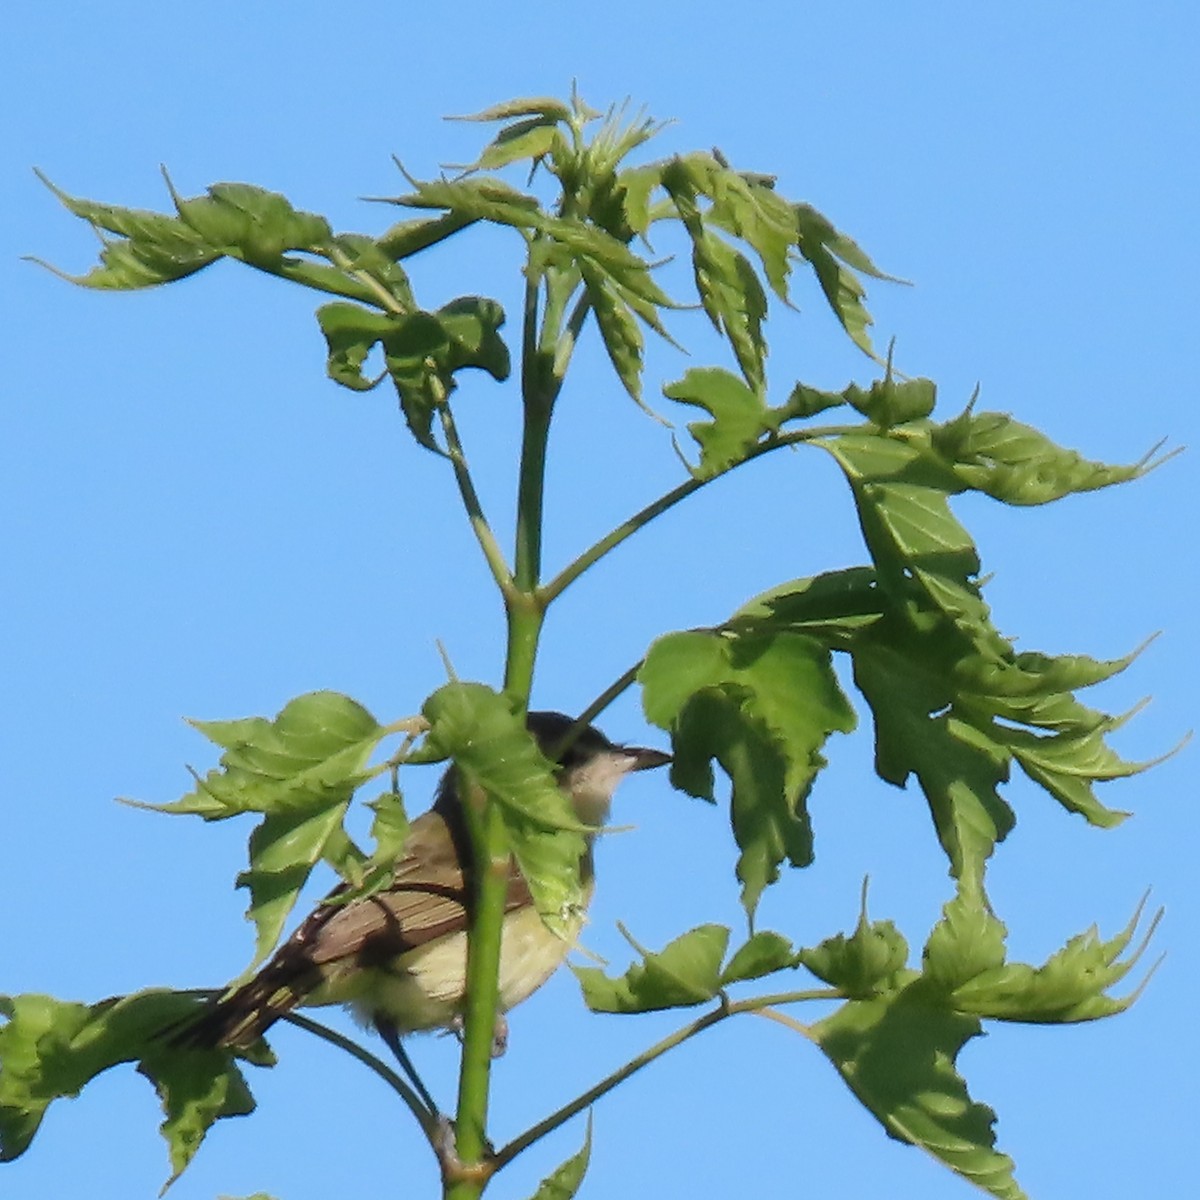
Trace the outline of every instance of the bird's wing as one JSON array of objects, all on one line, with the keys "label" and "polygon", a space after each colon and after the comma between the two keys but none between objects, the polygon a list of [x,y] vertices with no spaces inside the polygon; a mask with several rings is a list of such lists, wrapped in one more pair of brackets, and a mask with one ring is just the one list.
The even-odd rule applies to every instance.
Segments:
[{"label": "bird's wing", "polygon": [[[441,936],[466,929],[470,896],[453,838],[459,833],[450,829],[443,814],[435,808],[412,822],[403,857],[396,864],[392,883],[379,893],[337,904],[338,888],[308,916],[254,978],[209,1005],[196,1018],[165,1034],[180,1045],[249,1046],[279,1018],[332,978],[363,968],[386,966],[406,952]],[[510,870],[506,907],[512,909],[530,901],[527,887],[514,866]]]},{"label": "bird's wing", "polygon": [[[345,904],[324,903],[312,913],[280,951],[281,957],[290,949],[306,963],[317,967],[349,959],[364,967],[387,962],[402,953],[437,938],[467,929],[469,898],[467,881],[443,816],[434,809],[413,821],[403,857],[397,863],[391,884],[381,891]],[[510,864],[505,911],[530,903],[529,888],[514,864]]]}]

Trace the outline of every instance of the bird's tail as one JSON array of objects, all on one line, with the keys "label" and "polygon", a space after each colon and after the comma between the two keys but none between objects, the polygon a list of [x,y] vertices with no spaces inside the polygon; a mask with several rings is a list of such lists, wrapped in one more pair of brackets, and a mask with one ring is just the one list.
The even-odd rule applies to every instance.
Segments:
[{"label": "bird's tail", "polygon": [[241,986],[211,1001],[197,1014],[169,1028],[163,1035],[168,1044],[182,1047],[246,1049],[253,1045],[275,1022],[298,1006],[306,994],[293,972],[272,971],[272,964],[257,976]]}]

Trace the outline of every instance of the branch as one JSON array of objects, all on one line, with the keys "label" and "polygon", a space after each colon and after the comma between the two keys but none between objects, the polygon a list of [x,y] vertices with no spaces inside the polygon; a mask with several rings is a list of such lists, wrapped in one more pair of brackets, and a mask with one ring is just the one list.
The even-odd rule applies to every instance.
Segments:
[{"label": "branch", "polygon": [[611,704],[636,681],[638,674],[645,660],[641,658],[591,702],[576,719],[576,724],[582,726],[590,724]]},{"label": "branch", "polygon": [[441,1132],[437,1114],[428,1109],[411,1086],[390,1067],[353,1040],[310,1018],[295,1012],[282,1014],[282,1019],[321,1038],[347,1052],[374,1072],[398,1093],[416,1119],[435,1154],[439,1152],[439,1136]]},{"label": "branch", "polygon": [[403,316],[409,311],[394,295],[368,272],[353,267],[347,255],[335,245],[328,247],[328,258],[337,268],[356,279],[377,297],[381,308],[395,316]]},{"label": "branch", "polygon": [[463,1045],[456,1113],[454,1154],[465,1170],[447,1187],[447,1197],[474,1198],[480,1194],[487,1177],[479,1178],[477,1168],[490,1167],[486,1129],[496,1020],[499,1009],[499,965],[509,862],[509,852],[502,814],[495,800],[485,800],[480,810],[464,796],[463,810],[467,818],[475,860],[474,910],[469,931],[466,998],[463,1027]]},{"label": "branch", "polygon": [[447,446],[447,453],[452,465],[461,498],[473,531],[493,576],[502,594],[507,597],[513,589],[513,577],[497,540],[483,512],[481,503],[474,485],[449,404],[445,402],[437,407]]},{"label": "branch", "polygon": [[[780,1004],[816,1000],[844,999],[844,994],[837,988],[822,988],[788,993],[783,993],[733,1002],[722,996],[717,1007],[656,1043],[588,1090],[518,1136],[494,1154],[492,1161],[497,1171],[530,1146],[588,1107],[632,1075],[699,1033],[738,1013],[756,1013]],[[777,1020],[782,1014],[773,1013]]]},{"label": "branch", "polygon": [[700,489],[746,463],[782,447],[800,444],[846,431],[846,426],[807,429],[775,436],[752,447],[743,457],[717,473],[701,478],[693,477],[648,505],[597,542],[577,558],[541,589],[539,593],[543,606],[547,606],[582,574],[608,553],[653,520]]},{"label": "branch", "polygon": [[555,378],[559,383],[563,380],[580,333],[588,315],[591,310],[590,296],[585,291],[578,300],[567,323],[566,329],[560,338],[554,355],[552,371]]}]

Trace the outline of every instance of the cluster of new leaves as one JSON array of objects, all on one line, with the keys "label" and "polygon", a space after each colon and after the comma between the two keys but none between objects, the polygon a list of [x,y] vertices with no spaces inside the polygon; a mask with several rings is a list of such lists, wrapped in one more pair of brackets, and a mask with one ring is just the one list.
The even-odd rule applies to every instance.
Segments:
[{"label": "cluster of new leaves", "polygon": [[[215,184],[202,196],[185,199],[169,184],[175,215],[132,209],[73,197],[47,182],[67,210],[89,222],[104,242],[100,265],[71,281],[98,289],[133,289],[173,282],[226,258],[341,298],[316,310],[327,344],[329,377],[355,391],[369,390],[390,377],[413,436],[429,450],[440,450],[434,426],[461,369],[478,367],[500,382],[510,375],[510,354],[499,332],[506,315],[498,302],[477,296],[461,297],[433,312],[419,308],[402,263],[479,221],[515,230],[528,242],[527,279],[535,294],[542,289],[547,316],[543,338],[522,364],[525,380],[549,379],[562,371],[558,320],[569,307],[577,323],[592,315],[624,389],[640,403],[645,326],[668,338],[661,310],[677,307],[653,278],[654,263],[631,248],[635,238],[648,239],[655,223],[678,219],[690,238],[697,291],[703,309],[728,342],[751,389],[764,388],[766,292],[740,242],[756,256],[769,289],[786,303],[794,263],[809,264],[834,314],[854,341],[870,354],[869,321],[857,272],[884,278],[860,249],[810,206],[780,197],[769,176],[735,171],[716,153],[693,153],[641,166],[623,166],[625,157],[659,131],[651,120],[624,122],[612,114],[590,139],[582,131],[597,114],[584,105],[539,98],[499,106],[470,119],[509,122],[461,176],[424,181],[408,177],[413,190],[388,202],[440,214],[398,223],[377,237],[333,231],[326,218],[296,209],[284,196],[245,184]],[[559,183],[559,195],[549,204],[488,172],[521,162],[547,170]],[[370,353],[379,347],[385,370],[374,378],[363,373]]]},{"label": "cluster of new leaves", "polygon": [[[758,272],[736,243],[742,243],[757,256],[763,277],[780,300],[788,302],[790,273],[797,260],[810,265],[834,314],[857,345],[871,353],[863,289],[855,271],[886,279],[859,247],[808,205],[780,197],[770,176],[734,171],[717,152],[690,154],[640,166],[622,167],[625,157],[658,131],[650,120],[625,124],[613,113],[589,141],[582,136],[583,125],[594,113],[549,99],[500,105],[471,119],[491,121],[510,120],[463,178],[430,182],[411,180],[415,191],[394,201],[400,205],[437,209],[462,222],[484,220],[519,229],[531,243],[530,267],[547,282],[550,305],[563,307],[577,298],[594,316],[615,371],[631,397],[640,402],[644,342],[641,324],[666,337],[660,310],[675,306],[652,278],[653,263],[630,248],[637,238],[649,245],[654,223],[677,219],[690,238],[696,288],[703,310],[728,342],[750,387],[764,387],[766,345],[762,327],[769,306]],[[560,182],[561,194],[549,212],[534,195],[516,190],[499,178],[475,174],[521,161],[544,168]]]},{"label": "cluster of new leaves", "polygon": [[[732,780],[732,825],[741,854],[737,869],[749,913],[784,859],[800,867],[812,859],[812,836],[805,804],[828,734],[853,727],[854,713],[833,672],[832,653],[846,654],[874,718],[877,772],[897,787],[914,777],[923,791],[954,875],[968,892],[981,895],[985,861],[1014,824],[1013,812],[998,792],[1014,763],[1061,804],[1096,825],[1111,826],[1124,816],[1099,803],[1093,785],[1144,769],[1117,756],[1104,737],[1123,720],[1084,706],[1073,692],[1111,677],[1130,662],[1018,652],[993,624],[978,581],[980,563],[972,538],[951,512],[949,497],[964,490],[978,490],[1010,504],[1035,504],[1132,478],[1149,468],[1145,461],[1124,468],[1089,462],[1003,414],[967,411],[941,425],[931,419],[935,390],[929,380],[884,381],[831,394],[799,386],[775,409],[728,371],[701,368],[665,390],[670,397],[705,409],[713,419],[688,426],[701,449],[697,475],[706,479],[781,444],[810,444],[828,452],[841,468],[851,491],[871,564],[785,584],[754,600],[718,628],[667,635],[652,646],[640,673],[648,719],[673,733],[675,784],[694,795],[712,800],[714,759]],[[816,429],[802,423],[816,414],[844,405],[866,420]]]},{"label": "cluster of new leaves", "polygon": [[[701,926],[677,938],[660,952],[648,952],[628,938],[642,959],[615,979],[597,968],[574,968],[589,1006],[596,1012],[633,1013],[718,1003],[696,1022],[696,1030],[743,1011],[772,1012],[771,1006],[797,1000],[842,998],[843,1004],[829,1016],[809,1026],[781,1017],[820,1047],[852,1091],[892,1137],[925,1149],[959,1174],[1002,1200],[1024,1200],[1009,1158],[995,1149],[994,1111],[971,1098],[955,1063],[966,1042],[982,1033],[981,1018],[1062,1023],[1089,1020],[1124,1011],[1139,993],[1116,998],[1106,994],[1136,965],[1158,920],[1156,915],[1140,945],[1123,960],[1142,914],[1141,904],[1126,928],[1105,942],[1093,930],[1074,938],[1039,968],[1005,961],[1005,926],[962,891],[946,907],[924,946],[920,971],[908,967],[908,943],[890,921],[869,921],[864,903],[856,929],[807,949],[793,947],[778,933],[759,931],[728,957],[729,929],[715,925]],[[741,982],[802,966],[830,987],[738,1001],[726,991]]]},{"label": "cluster of new leaves", "polygon": [[[738,875],[748,916],[784,862],[806,867],[814,855],[807,801],[830,733],[850,731],[856,718],[833,669],[833,654],[846,655],[874,720],[876,771],[889,784],[918,781],[957,883],[957,894],[927,942],[920,973],[907,967],[907,945],[892,925],[861,920],[855,933],[791,955],[775,943],[775,965],[803,965],[848,999],[836,1013],[806,1030],[891,1135],[920,1146],[998,1198],[1018,1200],[1011,1161],[994,1149],[993,1111],[971,1100],[954,1064],[964,1043],[981,1032],[981,1018],[1061,1023],[1112,1015],[1133,1001],[1106,996],[1141,954],[1120,962],[1138,919],[1110,942],[1083,934],[1039,968],[1005,962],[1003,925],[992,915],[983,887],[986,861],[1016,820],[999,790],[1015,763],[1062,806],[1103,827],[1123,819],[1096,799],[1095,785],[1144,768],[1121,759],[1104,739],[1123,720],[1086,707],[1073,694],[1122,670],[1129,662],[1018,652],[994,626],[982,596],[977,549],[950,509],[949,497],[973,489],[1010,504],[1036,504],[1133,478],[1151,465],[1146,460],[1124,468],[1089,462],[1002,414],[967,411],[943,424],[932,419],[936,391],[929,380],[883,381],[833,394],[797,385],[782,406],[770,407],[762,391],[725,370],[695,369],[664,390],[670,398],[705,410],[710,419],[688,426],[701,453],[693,475],[702,482],[781,445],[809,444],[829,452],[842,470],[854,500],[870,564],[787,583],[761,595],[717,627],[670,634],[653,643],[639,673],[646,717],[672,734],[672,783],[696,797],[714,800],[714,762],[728,776]],[[598,972],[580,974],[590,1005],[602,1011],[633,1011],[698,1002],[720,994],[737,973],[720,966],[728,931],[705,926],[611,981]],[[862,419],[840,426],[811,427],[811,418],[842,407]]]}]

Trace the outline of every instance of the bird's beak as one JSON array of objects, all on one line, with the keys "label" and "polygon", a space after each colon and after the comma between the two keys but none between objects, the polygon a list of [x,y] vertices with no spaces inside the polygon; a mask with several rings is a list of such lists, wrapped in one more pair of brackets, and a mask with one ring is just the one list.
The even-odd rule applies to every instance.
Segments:
[{"label": "bird's beak", "polygon": [[631,760],[628,770],[633,771],[647,770],[669,764],[672,760],[672,755],[656,749],[642,747],[622,746],[620,752]]}]

